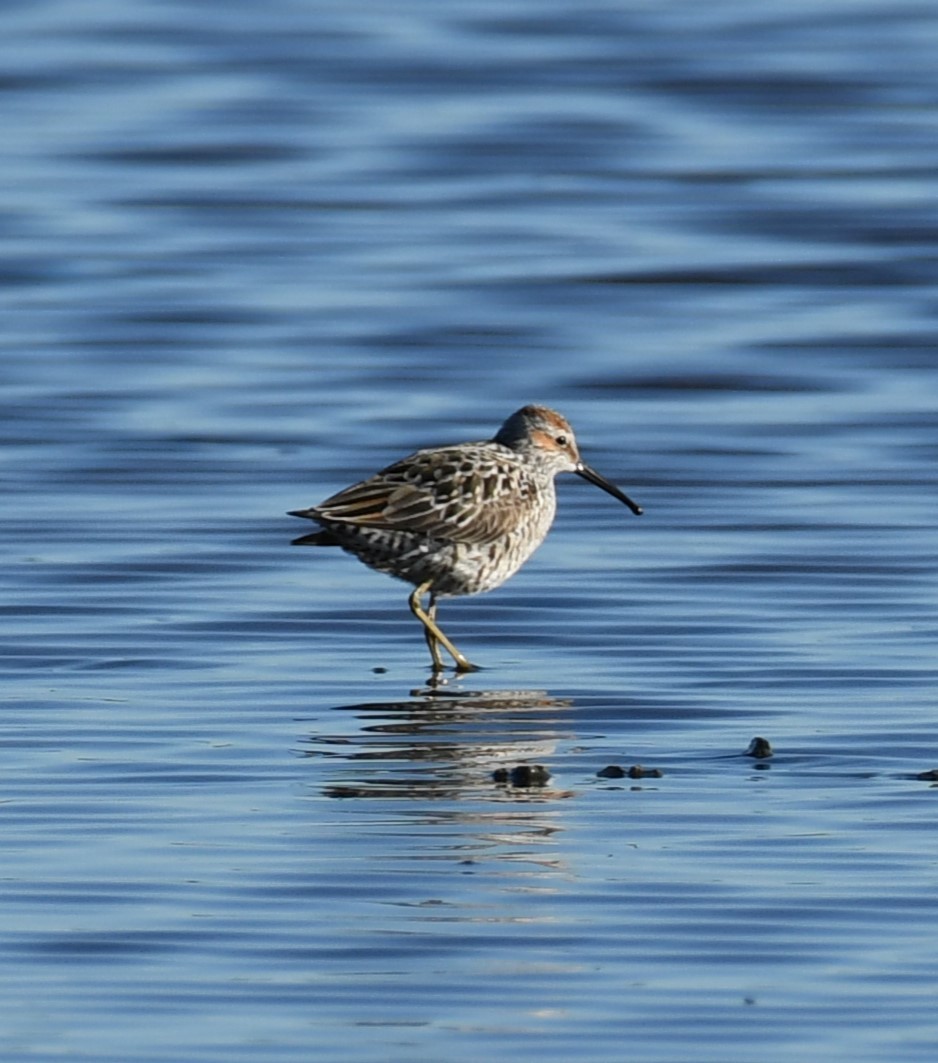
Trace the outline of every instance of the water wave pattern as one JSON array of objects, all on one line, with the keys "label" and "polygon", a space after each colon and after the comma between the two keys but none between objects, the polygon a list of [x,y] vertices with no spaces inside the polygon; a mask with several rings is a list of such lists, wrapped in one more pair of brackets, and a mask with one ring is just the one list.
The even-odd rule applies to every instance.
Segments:
[{"label": "water wave pattern", "polygon": [[[4,490],[0,663],[4,756],[0,1055],[6,1060],[228,1063],[239,1060],[474,1061],[487,1054],[587,1063],[612,1058],[920,1063],[936,1056],[935,845],[936,428],[936,14],[930,6],[866,0],[791,3],[463,2],[78,5],[42,0],[4,11],[0,183],[0,469]],[[488,596],[444,603],[445,629],[484,671],[428,688],[423,640],[406,607],[407,588],[334,553],[292,550],[290,509],[312,504],[418,447],[489,436],[512,410],[536,400],[570,417],[587,460],[645,506],[641,520],[573,477],[560,480],[558,520],[545,545],[511,582]]]}]

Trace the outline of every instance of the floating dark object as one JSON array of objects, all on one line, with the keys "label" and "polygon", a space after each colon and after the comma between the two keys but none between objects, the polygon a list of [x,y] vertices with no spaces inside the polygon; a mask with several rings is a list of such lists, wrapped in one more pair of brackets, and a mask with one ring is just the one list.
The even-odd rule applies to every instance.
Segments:
[{"label": "floating dark object", "polygon": [[631,779],[654,778],[659,778],[663,777],[663,773],[660,769],[654,768],[646,768],[641,765],[633,765],[628,770],[628,777]]},{"label": "floating dark object", "polygon": [[494,781],[498,783],[506,783],[519,788],[545,785],[550,778],[550,772],[545,766],[537,764],[529,765],[521,764],[510,769],[504,768],[496,769],[493,773]]},{"label": "floating dark object", "polygon": [[768,739],[760,736],[756,736],[751,741],[744,755],[759,759],[765,759],[773,756],[773,749]]},{"label": "floating dark object", "polygon": [[617,779],[628,777],[632,779],[651,778],[663,778],[663,772],[656,768],[646,768],[641,765],[634,765],[626,769],[619,765],[611,764],[597,772],[597,777]]},{"label": "floating dark object", "polygon": [[624,778],[627,773],[625,769],[618,765],[610,764],[597,772],[597,776],[601,778]]}]

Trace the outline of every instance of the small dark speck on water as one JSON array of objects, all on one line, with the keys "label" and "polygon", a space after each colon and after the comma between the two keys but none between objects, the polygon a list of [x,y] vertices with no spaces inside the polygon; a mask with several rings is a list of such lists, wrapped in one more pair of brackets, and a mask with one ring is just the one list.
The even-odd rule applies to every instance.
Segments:
[{"label": "small dark speck on water", "polygon": [[601,778],[612,778],[618,779],[626,777],[626,770],[619,765],[611,764],[597,771],[597,776]]},{"label": "small dark speck on water", "polygon": [[641,765],[632,765],[628,771],[628,777],[632,779],[653,778],[659,778],[663,777],[663,772],[657,768],[646,768]]},{"label": "small dark speck on water", "polygon": [[505,784],[521,788],[545,785],[550,778],[550,772],[544,765],[535,764],[531,765],[518,765],[510,769],[502,768],[496,769],[493,773],[493,778],[496,783]]},{"label": "small dark speck on water", "polygon": [[657,768],[646,768],[639,764],[633,765],[626,769],[614,763],[601,769],[596,773],[599,778],[619,779],[627,777],[632,779],[653,778],[663,778],[663,772]]},{"label": "small dark speck on water", "polygon": [[772,757],[774,752],[768,739],[760,736],[756,736],[751,741],[744,754],[746,756],[761,759]]}]

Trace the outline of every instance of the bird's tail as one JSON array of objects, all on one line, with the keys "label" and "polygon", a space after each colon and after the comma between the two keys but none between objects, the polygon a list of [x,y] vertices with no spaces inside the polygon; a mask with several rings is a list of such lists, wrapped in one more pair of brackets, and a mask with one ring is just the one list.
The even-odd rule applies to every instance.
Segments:
[{"label": "bird's tail", "polygon": [[291,545],[318,546],[339,546],[339,542],[331,532],[321,530],[316,532],[310,533],[297,538],[291,541]]},{"label": "bird's tail", "polygon": [[[324,546],[335,546],[340,545],[338,539],[327,530],[318,530],[292,540],[291,545]],[[290,511],[288,515],[310,519],[315,519],[313,508],[305,510]]]}]

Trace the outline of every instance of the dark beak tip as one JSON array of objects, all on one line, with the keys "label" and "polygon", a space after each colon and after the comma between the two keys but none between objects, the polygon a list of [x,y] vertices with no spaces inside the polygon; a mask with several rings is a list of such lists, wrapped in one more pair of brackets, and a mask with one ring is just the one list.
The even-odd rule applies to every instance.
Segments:
[{"label": "dark beak tip", "polygon": [[643,508],[622,492],[618,487],[607,480],[581,461],[575,471],[580,477],[592,483],[625,504],[637,517],[643,514]]}]

